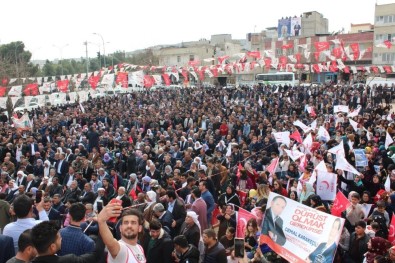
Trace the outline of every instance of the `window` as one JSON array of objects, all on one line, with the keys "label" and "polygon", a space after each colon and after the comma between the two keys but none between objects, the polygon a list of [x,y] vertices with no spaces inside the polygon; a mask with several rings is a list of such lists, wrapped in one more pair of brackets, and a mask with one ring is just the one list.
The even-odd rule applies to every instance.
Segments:
[{"label": "window", "polygon": [[391,15],[388,17],[388,23],[392,23],[393,21],[393,17],[395,16]]},{"label": "window", "polygon": [[384,16],[384,23],[388,23],[388,16]]},{"label": "window", "polygon": [[177,63],[180,63],[181,61],[181,56],[177,56]]},{"label": "window", "polygon": [[190,55],[189,57],[189,61],[194,61],[194,55]]}]

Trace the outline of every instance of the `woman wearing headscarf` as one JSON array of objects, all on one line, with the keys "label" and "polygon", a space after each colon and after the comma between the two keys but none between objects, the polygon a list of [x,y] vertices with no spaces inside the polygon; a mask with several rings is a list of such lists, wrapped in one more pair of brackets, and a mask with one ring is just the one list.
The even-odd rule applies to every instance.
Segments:
[{"label": "woman wearing headscarf", "polygon": [[219,221],[218,235],[218,239],[225,235],[227,228],[230,227],[236,228],[236,214],[234,210],[233,205],[229,204],[227,204],[224,210],[220,209],[220,215],[216,216]]},{"label": "woman wearing headscarf", "polygon": [[365,261],[363,262],[370,263],[374,263],[375,261],[375,257],[385,255],[390,247],[391,247],[391,243],[387,240],[381,237],[375,237],[371,239],[370,239],[367,244],[368,248],[368,252],[365,255]]},{"label": "woman wearing headscarf", "polygon": [[103,160],[103,168],[108,172],[109,172],[111,168],[112,169],[114,165],[113,160],[110,155],[109,153],[105,153],[102,160]]},{"label": "woman wearing headscarf", "polygon": [[[218,201],[220,208],[222,208],[228,204],[232,204],[239,208],[240,204],[240,200],[237,194],[235,189],[232,185],[228,185],[226,189],[225,193],[221,194]],[[237,211],[237,208],[236,209]]]},{"label": "woman wearing headscarf", "polygon": [[200,225],[198,219],[198,215],[193,211],[188,211],[184,222],[181,226],[180,231],[180,235],[184,235],[186,238],[188,242],[188,244],[191,244],[198,248],[199,246],[199,242],[201,238],[200,231]]},{"label": "woman wearing headscarf", "polygon": [[313,186],[309,183],[303,183],[302,186],[302,190],[299,196],[299,202],[304,204],[307,205],[308,205],[308,198],[313,195],[315,194],[315,192]]},{"label": "woman wearing headscarf", "polygon": [[51,165],[50,161],[48,159],[44,161],[44,177],[50,177],[50,173]]}]

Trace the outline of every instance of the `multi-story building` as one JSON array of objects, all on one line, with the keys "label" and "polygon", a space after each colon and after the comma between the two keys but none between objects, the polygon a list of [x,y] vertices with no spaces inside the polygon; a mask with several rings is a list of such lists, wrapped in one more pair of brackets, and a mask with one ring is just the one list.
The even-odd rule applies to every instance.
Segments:
[{"label": "multi-story building", "polygon": [[395,2],[390,4],[376,5],[374,14],[375,18],[374,25],[374,34],[373,57],[373,65],[395,65],[395,47],[393,46],[389,48],[385,45],[383,45],[384,41],[395,42]]}]

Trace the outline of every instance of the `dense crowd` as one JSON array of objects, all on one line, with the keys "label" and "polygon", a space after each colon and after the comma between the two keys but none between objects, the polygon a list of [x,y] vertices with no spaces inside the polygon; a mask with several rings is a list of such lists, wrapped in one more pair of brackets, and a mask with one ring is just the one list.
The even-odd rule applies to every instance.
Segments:
[{"label": "dense crowd", "polygon": [[[391,218],[395,210],[395,147],[385,148],[386,132],[395,137],[395,131],[391,103],[395,95],[395,87],[379,87],[340,85],[323,85],[307,87],[243,86],[235,88],[192,88],[139,92],[89,100],[81,104],[71,104],[49,108],[39,108],[28,113],[35,126],[30,130],[16,130],[5,114],[0,117],[0,230],[0,262],[105,262],[106,258],[111,262],[205,262],[284,262],[268,247],[258,242],[266,204],[271,191],[330,214],[331,202],[320,197],[309,180],[316,166],[324,159],[328,171],[338,173],[338,189],[348,196],[352,204],[342,215],[346,220],[334,262],[395,262],[395,250],[387,240]],[[273,132],[297,131],[304,137],[311,132],[314,144],[306,152],[307,161],[306,165],[287,156],[286,149],[307,148],[292,138],[289,147],[276,142]],[[368,162],[367,167],[358,167],[362,175],[356,176],[340,170],[335,171],[336,156],[327,150],[344,141],[345,159],[355,167],[355,156],[352,149],[364,149]],[[235,249],[236,212],[241,206],[258,217],[247,222],[244,243],[245,259],[238,258]],[[330,139],[324,138],[314,130],[305,132],[293,123],[298,120],[308,126],[314,121],[328,131]],[[347,105],[351,111],[359,109],[359,114],[351,119],[359,124],[355,131],[346,115],[332,111],[335,105]],[[280,162],[273,173],[266,169],[276,157]],[[368,214],[363,214],[363,203],[374,204]],[[384,191],[384,181],[389,175],[391,192]]]}]

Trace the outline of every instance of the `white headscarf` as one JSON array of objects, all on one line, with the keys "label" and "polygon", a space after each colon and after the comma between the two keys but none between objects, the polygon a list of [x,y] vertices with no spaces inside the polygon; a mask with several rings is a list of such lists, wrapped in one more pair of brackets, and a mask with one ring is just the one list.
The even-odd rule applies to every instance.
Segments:
[{"label": "white headscarf", "polygon": [[187,214],[187,216],[191,217],[196,225],[197,225],[201,233],[201,228],[200,224],[198,220],[198,214],[197,216],[196,212],[192,211],[188,211]]},{"label": "white headscarf", "polygon": [[156,199],[157,195],[156,192],[155,192],[151,190],[149,191],[147,191],[146,196],[148,197],[149,201],[147,199],[147,205],[145,209],[144,210],[148,209],[153,203],[156,203]]}]

